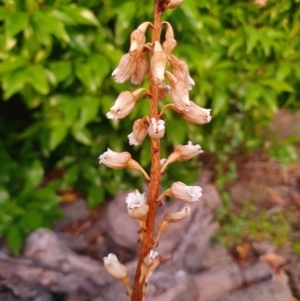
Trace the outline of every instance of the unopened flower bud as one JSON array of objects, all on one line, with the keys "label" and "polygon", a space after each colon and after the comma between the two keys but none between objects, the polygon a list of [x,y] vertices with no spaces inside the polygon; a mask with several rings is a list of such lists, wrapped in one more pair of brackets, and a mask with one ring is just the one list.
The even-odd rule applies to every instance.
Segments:
[{"label": "unopened flower bud", "polygon": [[174,34],[173,29],[169,22],[163,22],[162,24],[166,25],[167,27],[165,36],[165,40],[162,45],[163,50],[168,57],[172,52],[175,47],[176,47],[177,43],[177,42],[174,38]]},{"label": "unopened flower bud", "polygon": [[157,120],[155,118],[151,118],[151,122],[148,128],[148,133],[151,138],[155,140],[159,140],[160,139],[164,136],[165,130],[165,122],[162,120],[161,119]]},{"label": "unopened flower bud", "polygon": [[164,193],[159,196],[158,201],[159,201],[163,198],[161,197],[167,196],[174,197],[184,202],[195,202],[199,201],[199,200],[202,195],[202,188],[199,186],[188,186],[182,182],[178,181],[172,184],[170,188],[165,191]]},{"label": "unopened flower bud", "polygon": [[139,164],[139,163],[132,159],[130,153],[126,152],[115,152],[111,150],[108,147],[108,150],[101,155],[100,154],[99,160],[99,164],[103,164],[113,169],[121,169],[126,168],[126,167],[131,169],[140,171],[144,176],[146,180],[150,181],[150,179],[148,175],[145,171]]},{"label": "unopened flower bud", "polygon": [[164,75],[166,67],[168,60],[167,55],[164,53],[160,43],[157,41],[155,41],[154,46],[154,51],[153,55],[151,59],[151,71],[153,75],[157,81],[163,81],[164,79]]},{"label": "unopened flower bud", "polygon": [[173,67],[172,74],[180,81],[184,82],[189,90],[192,90],[192,88],[195,84],[194,80],[190,77],[188,66],[186,62],[182,60],[180,60],[173,55],[170,56],[170,61]]},{"label": "unopened flower bud", "polygon": [[174,162],[177,161],[185,161],[190,159],[199,154],[203,152],[199,144],[195,145],[192,145],[192,141],[191,143],[189,140],[188,145],[179,145],[175,147],[174,152],[170,154],[162,168],[161,172],[165,172],[164,171],[169,164]]},{"label": "unopened flower bud", "polygon": [[167,8],[172,9],[170,8],[174,8],[178,6],[184,2],[184,0],[170,0],[169,5],[168,3]]},{"label": "unopened flower bud", "polygon": [[131,83],[135,85],[137,85],[141,84],[148,70],[148,62],[145,56],[146,56],[146,52],[142,52],[138,57],[136,60],[137,64],[136,65],[136,69],[131,78]]},{"label": "unopened flower bud", "polygon": [[181,81],[178,80],[173,74],[168,71],[165,72],[167,76],[171,86],[171,90],[170,94],[175,106],[179,109],[177,110],[184,111],[182,110],[188,111],[190,106],[190,102],[189,98],[188,89],[185,83]]},{"label": "unopened flower bud", "polygon": [[129,144],[132,145],[140,145],[143,141],[147,135],[148,133],[149,122],[148,117],[144,117],[144,118],[136,120],[133,125],[133,132],[127,136],[129,139]]},{"label": "unopened flower bud", "polygon": [[131,38],[130,36],[131,42],[129,52],[131,56],[135,56],[140,54],[141,51],[143,51],[143,48],[146,40],[145,33],[149,25],[154,26],[149,22],[143,22],[138,28],[131,33]]},{"label": "unopened flower bud", "polygon": [[124,118],[125,117],[130,114],[133,109],[138,98],[140,97],[141,93],[147,91],[143,88],[141,88],[133,92],[128,91],[124,91],[120,93],[114,105],[107,114],[106,113],[107,118],[115,120]]},{"label": "unopened flower bud", "polygon": [[132,58],[128,52],[127,54],[123,55],[119,63],[117,68],[113,71],[112,75],[117,83],[122,83],[131,78],[135,72],[135,71],[137,67],[137,63],[136,61],[133,57]]},{"label": "unopened flower bud", "polygon": [[128,271],[127,267],[120,263],[118,260],[117,256],[114,254],[110,253],[108,256],[103,258],[104,262],[104,266],[108,273],[112,276],[120,280],[126,278],[128,275]]},{"label": "unopened flower bud", "polygon": [[145,220],[149,210],[149,207],[147,203],[146,205],[145,195],[138,192],[140,191],[136,190],[133,192],[128,194],[127,198],[126,199],[127,207],[129,216],[134,219]]},{"label": "unopened flower bud", "polygon": [[173,223],[178,222],[184,219],[190,215],[190,208],[189,206],[185,206],[181,211],[173,213],[169,213],[165,215],[163,220],[160,225],[156,238],[154,239],[154,243],[158,243],[162,233],[167,229],[170,223]]},{"label": "unopened flower bud", "polygon": [[174,213],[169,213],[165,215],[164,220],[170,223],[173,223],[178,222],[188,217],[189,216],[191,211],[189,206],[185,206],[181,211]]},{"label": "unopened flower bud", "polygon": [[139,283],[142,283],[144,279],[145,277],[146,279],[146,281],[149,277],[151,272],[158,266],[160,262],[160,258],[158,256],[158,252],[151,250],[149,254],[144,258],[142,263],[141,266],[141,270],[140,274]]}]

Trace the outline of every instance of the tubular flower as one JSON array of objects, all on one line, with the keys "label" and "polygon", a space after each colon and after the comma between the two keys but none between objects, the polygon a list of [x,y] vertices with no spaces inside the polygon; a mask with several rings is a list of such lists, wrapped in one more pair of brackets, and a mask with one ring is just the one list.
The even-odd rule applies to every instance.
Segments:
[{"label": "tubular flower", "polygon": [[138,57],[136,61],[136,68],[131,78],[131,83],[135,85],[137,85],[141,84],[148,70],[148,62],[146,58],[146,52],[142,52]]},{"label": "tubular flower", "polygon": [[108,148],[108,150],[101,155],[100,154],[99,160],[99,164],[103,164],[113,169],[121,169],[126,168],[126,167],[131,169],[140,171],[144,176],[146,180],[150,181],[150,179],[148,175],[145,171],[139,164],[139,163],[132,159],[130,153],[126,152],[115,152],[113,151]]},{"label": "tubular flower", "polygon": [[104,266],[108,273],[112,276],[116,278],[121,280],[122,279],[127,278],[128,274],[128,270],[126,266],[122,265],[118,260],[117,256],[114,254],[111,253],[107,255],[109,256],[103,258],[104,262]]},{"label": "tubular flower", "polygon": [[175,147],[174,152],[170,154],[163,166],[161,170],[161,172],[165,172],[164,171],[169,164],[178,161],[185,161],[190,159],[199,154],[203,152],[199,144],[195,145],[192,145],[192,141],[191,143],[189,140],[188,145],[179,145]]},{"label": "tubular flower", "polygon": [[145,33],[149,25],[152,27],[154,26],[149,22],[143,22],[137,29],[132,32],[130,38],[131,42],[130,45],[129,54],[132,56],[136,56],[140,54],[143,50],[144,45],[146,41]]},{"label": "tubular flower", "polygon": [[100,159],[99,163],[107,166],[114,169],[122,169],[127,167],[128,163],[131,159],[131,154],[127,152],[123,152],[119,153],[120,152],[115,152],[108,148],[108,150],[101,155],[100,155],[99,159]]},{"label": "tubular flower", "polygon": [[211,117],[212,118],[210,114],[211,109],[208,109],[202,108],[194,103],[193,101],[190,101],[191,107],[190,105],[189,111],[180,111],[175,108],[172,108],[176,111],[182,115],[184,119],[192,123],[197,124],[205,124],[211,121]]},{"label": "tubular flower", "polygon": [[117,83],[122,83],[130,79],[134,74],[136,70],[137,66],[137,61],[128,53],[124,55],[123,55],[117,67],[113,72],[112,75]]},{"label": "tubular flower", "polygon": [[165,130],[165,124],[164,120],[159,119],[159,120],[154,119],[156,118],[151,118],[151,123],[148,128],[148,133],[151,138],[155,140],[159,140],[160,139],[164,136]]},{"label": "tubular flower", "polygon": [[143,141],[147,135],[148,133],[149,122],[149,118],[148,117],[144,117],[144,118],[136,120],[133,125],[133,132],[127,136],[129,139],[129,144],[132,145],[140,145]]},{"label": "tubular flower", "polygon": [[154,50],[153,55],[151,61],[151,71],[153,75],[156,79],[158,81],[163,81],[164,79],[164,75],[166,67],[168,60],[167,56],[164,52],[162,48],[160,43],[157,41],[155,41],[154,46]]},{"label": "tubular flower", "polygon": [[126,199],[127,207],[129,216],[134,219],[144,220],[145,219],[147,215],[149,210],[149,206],[146,203],[144,192],[142,195],[137,189],[133,192],[128,194],[127,198]]},{"label": "tubular flower", "polygon": [[173,67],[172,74],[180,81],[184,82],[189,90],[192,90],[192,88],[195,84],[194,80],[190,77],[188,66],[186,62],[182,60],[180,60],[173,55],[170,55],[170,61]]},{"label": "tubular flower", "polygon": [[167,6],[168,9],[174,8],[178,6],[184,2],[184,0],[170,0],[169,4]]},{"label": "tubular flower", "polygon": [[176,46],[177,45],[177,41],[174,38],[174,34],[173,29],[169,22],[163,22],[161,23],[167,26],[165,37],[165,40],[162,45],[163,50],[168,57],[169,57],[172,52]]},{"label": "tubular flower", "polygon": [[202,188],[199,186],[188,186],[182,182],[178,181],[172,184],[170,188],[165,191],[158,199],[159,202],[163,196],[167,196],[174,197],[184,202],[198,202],[200,198],[202,195]]},{"label": "tubular flower", "polygon": [[160,258],[158,256],[159,253],[152,250],[150,250],[149,254],[144,258],[141,266],[141,270],[139,282],[140,283],[142,282],[144,278],[148,278],[150,273],[158,266],[160,262]]},{"label": "tubular flower", "polygon": [[130,114],[133,109],[138,98],[140,97],[141,93],[147,91],[143,88],[142,88],[132,92],[128,91],[124,91],[120,93],[114,105],[107,114],[106,113],[107,118],[115,120],[124,118],[125,117]]},{"label": "tubular flower", "polygon": [[178,110],[183,111],[183,110],[188,111],[191,104],[189,98],[188,89],[186,85],[183,81],[179,81],[173,74],[167,71],[165,72],[167,76],[171,86],[171,92],[170,92],[172,100],[173,100],[174,104]]}]

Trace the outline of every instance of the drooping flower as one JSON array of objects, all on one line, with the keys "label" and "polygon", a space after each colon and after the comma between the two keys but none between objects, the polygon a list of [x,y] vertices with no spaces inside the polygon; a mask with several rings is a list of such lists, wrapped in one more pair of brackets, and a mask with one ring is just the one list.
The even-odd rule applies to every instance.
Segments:
[{"label": "drooping flower", "polygon": [[127,136],[129,139],[129,144],[132,145],[140,145],[146,137],[148,133],[149,122],[149,118],[148,117],[144,117],[144,118],[136,120],[133,125],[133,132]]},{"label": "drooping flower", "polygon": [[189,97],[188,88],[184,82],[183,81],[179,81],[173,74],[166,70],[166,74],[170,83],[171,88],[171,92],[170,92],[172,100],[173,100],[174,104],[178,110],[183,111],[183,110],[188,111],[191,104],[190,103]]},{"label": "drooping flower", "polygon": [[193,143],[189,141],[187,145],[179,145],[175,147],[174,152],[170,154],[163,166],[161,170],[161,172],[164,172],[165,168],[166,170],[167,165],[176,161],[185,161],[190,159],[203,152],[199,144],[195,145],[191,144]]},{"label": "drooping flower", "polygon": [[165,124],[164,120],[159,119],[159,120],[154,119],[156,118],[151,118],[151,122],[148,128],[148,133],[151,138],[155,140],[157,140],[161,139],[164,135],[165,131]]},{"label": "drooping flower", "polygon": [[180,60],[173,55],[171,53],[170,57],[170,61],[173,67],[172,74],[180,81],[184,82],[189,90],[193,90],[192,89],[195,84],[194,80],[190,77],[188,66],[186,62],[182,60]]},{"label": "drooping flower", "polygon": [[103,164],[111,168],[116,169],[130,168],[131,169],[140,171],[144,176],[146,180],[150,181],[151,180],[145,170],[141,167],[139,163],[132,159],[130,153],[126,152],[115,152],[111,150],[108,147],[108,150],[101,155],[100,154],[99,160],[99,164]]},{"label": "drooping flower", "polygon": [[164,80],[164,76],[166,67],[168,60],[167,56],[164,52],[160,43],[161,42],[155,41],[154,45],[153,54],[150,67],[151,67],[151,71],[154,77],[157,82],[162,81]]},{"label": "drooping flower", "polygon": [[131,154],[127,152],[115,152],[108,148],[108,150],[101,155],[100,154],[99,161],[100,159],[99,163],[107,166],[114,169],[122,169],[127,167],[128,163],[131,159]]},{"label": "drooping flower", "polygon": [[159,196],[158,201],[162,199],[163,196],[167,196],[174,197],[184,202],[195,202],[199,201],[199,200],[202,195],[202,188],[199,186],[189,186],[183,183],[184,182],[177,181],[172,184],[171,187],[166,190],[163,194]]},{"label": "drooping flower", "polygon": [[141,268],[140,274],[139,283],[143,283],[142,282],[145,277],[147,281],[148,280],[150,275],[153,271],[159,264],[160,263],[160,259],[158,255],[159,253],[155,251],[151,250],[150,250],[149,254],[144,258],[142,263]]},{"label": "drooping flower", "polygon": [[117,83],[122,83],[130,79],[134,74],[137,68],[137,63],[136,59],[132,57],[129,53],[126,53],[126,54],[122,56],[119,63],[117,67],[112,73],[112,75]]},{"label": "drooping flower", "polygon": [[131,34],[130,38],[131,42],[130,45],[129,54],[132,56],[139,56],[142,51],[145,44],[146,40],[145,34],[147,29],[149,25],[152,27],[154,26],[149,22],[143,22],[143,23],[139,25],[137,29],[134,30]]},{"label": "drooping flower", "polygon": [[148,70],[148,62],[146,58],[146,52],[144,52],[142,51],[140,55],[137,57],[136,62],[136,68],[131,78],[131,83],[135,85],[137,85],[141,84]]},{"label": "drooping flower", "polygon": [[205,124],[211,121],[211,114],[210,116],[211,109],[208,109],[202,108],[190,100],[190,104],[189,111],[181,111],[176,108],[172,108],[176,111],[182,115],[184,119],[188,121],[189,122],[196,124]]},{"label": "drooping flower", "polygon": [[129,216],[134,219],[144,220],[148,214],[149,208],[148,204],[146,204],[146,202],[144,192],[142,195],[137,189],[133,192],[128,194],[127,198],[126,199],[127,207]]},{"label": "drooping flower", "polygon": [[108,273],[112,276],[120,280],[126,278],[128,275],[128,271],[127,267],[120,263],[116,255],[112,253],[111,253],[107,255],[109,256],[103,258],[104,262],[104,266]]},{"label": "drooping flower", "polygon": [[124,91],[120,93],[114,105],[107,114],[106,113],[107,118],[115,120],[124,118],[125,117],[130,114],[133,109],[135,105],[135,103],[140,96],[142,92],[148,92],[143,88],[141,88],[133,92],[128,91]]}]

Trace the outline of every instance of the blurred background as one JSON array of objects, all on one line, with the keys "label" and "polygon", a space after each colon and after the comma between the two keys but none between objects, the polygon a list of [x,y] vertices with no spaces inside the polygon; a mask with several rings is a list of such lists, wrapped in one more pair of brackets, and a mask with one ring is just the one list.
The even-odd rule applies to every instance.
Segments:
[{"label": "blurred background", "polygon": [[[17,253],[21,250],[24,238],[32,231],[41,227],[49,227],[62,217],[61,204],[83,197],[91,209],[112,198],[118,191],[143,187],[140,174],[125,170],[114,171],[98,164],[98,158],[108,147],[115,151],[128,151],[147,171],[150,160],[148,139],[139,147],[129,147],[127,136],[131,132],[134,120],[149,113],[147,100],[139,101],[130,116],[120,121],[109,121],[105,115],[121,91],[136,89],[130,83],[116,84],[111,76],[122,55],[128,51],[130,32],[146,20],[152,21],[152,1],[86,0],[0,0],[0,11],[0,236],[13,252]],[[203,107],[212,109],[213,120],[205,126],[190,125],[173,112],[166,112],[166,135],[162,142],[162,157],[166,157],[177,144],[186,144],[189,140],[200,145],[205,152],[199,159],[171,165],[162,183],[165,187],[174,181],[183,179],[188,184],[193,184],[204,171],[221,193],[223,203],[216,215],[221,227],[216,239],[226,245],[238,244],[250,237],[256,240],[267,239],[279,246],[291,246],[296,254],[300,255],[300,230],[298,225],[300,208],[299,148],[300,132],[299,98],[300,92],[300,0],[234,0],[185,0],[183,5],[164,14],[164,19],[172,24],[178,44],[174,54],[188,63],[191,75],[196,83],[189,98]],[[246,191],[251,182],[256,191],[255,195]],[[257,170],[246,169],[255,166]]]}]

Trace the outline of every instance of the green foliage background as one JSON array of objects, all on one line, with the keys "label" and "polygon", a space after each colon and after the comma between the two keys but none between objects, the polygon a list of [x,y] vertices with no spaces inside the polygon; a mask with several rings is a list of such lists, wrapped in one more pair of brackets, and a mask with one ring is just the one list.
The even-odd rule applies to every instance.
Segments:
[{"label": "green foliage background", "polygon": [[[129,151],[146,169],[149,165],[148,140],[140,147],[129,147],[126,136],[132,131],[132,124],[136,118],[147,114],[148,101],[139,101],[133,113],[124,120],[113,122],[106,119],[105,115],[121,91],[136,89],[130,83],[116,84],[111,77],[111,72],[117,65],[122,54],[128,51],[130,33],[141,23],[152,18],[152,1],[86,0],[1,0],[0,5],[0,80],[1,86],[0,121],[0,237],[5,236],[12,249],[17,252],[21,247],[22,237],[37,227],[48,226],[60,216],[56,191],[62,191],[71,186],[86,193],[90,206],[94,206],[110,195],[114,195],[119,189],[142,185],[139,174],[124,170],[113,171],[98,164],[97,157],[109,147],[116,151]],[[188,62],[190,72],[196,83],[189,97],[203,107],[212,108],[213,119],[210,124],[202,126],[189,125],[172,112],[167,112],[166,137],[163,141],[162,156],[167,156],[173,145],[184,144],[189,140],[201,144],[203,149],[217,155],[224,161],[229,154],[239,149],[248,150],[264,145],[259,133],[279,107],[297,109],[300,83],[300,0],[267,1],[265,6],[260,6],[251,1],[208,0],[186,0],[179,8],[167,11],[163,17],[173,25],[178,43],[175,54]],[[190,183],[198,176],[199,170],[195,161],[169,167],[168,181],[183,179]],[[43,181],[48,170],[59,169],[63,171],[63,177],[46,185]]]}]

